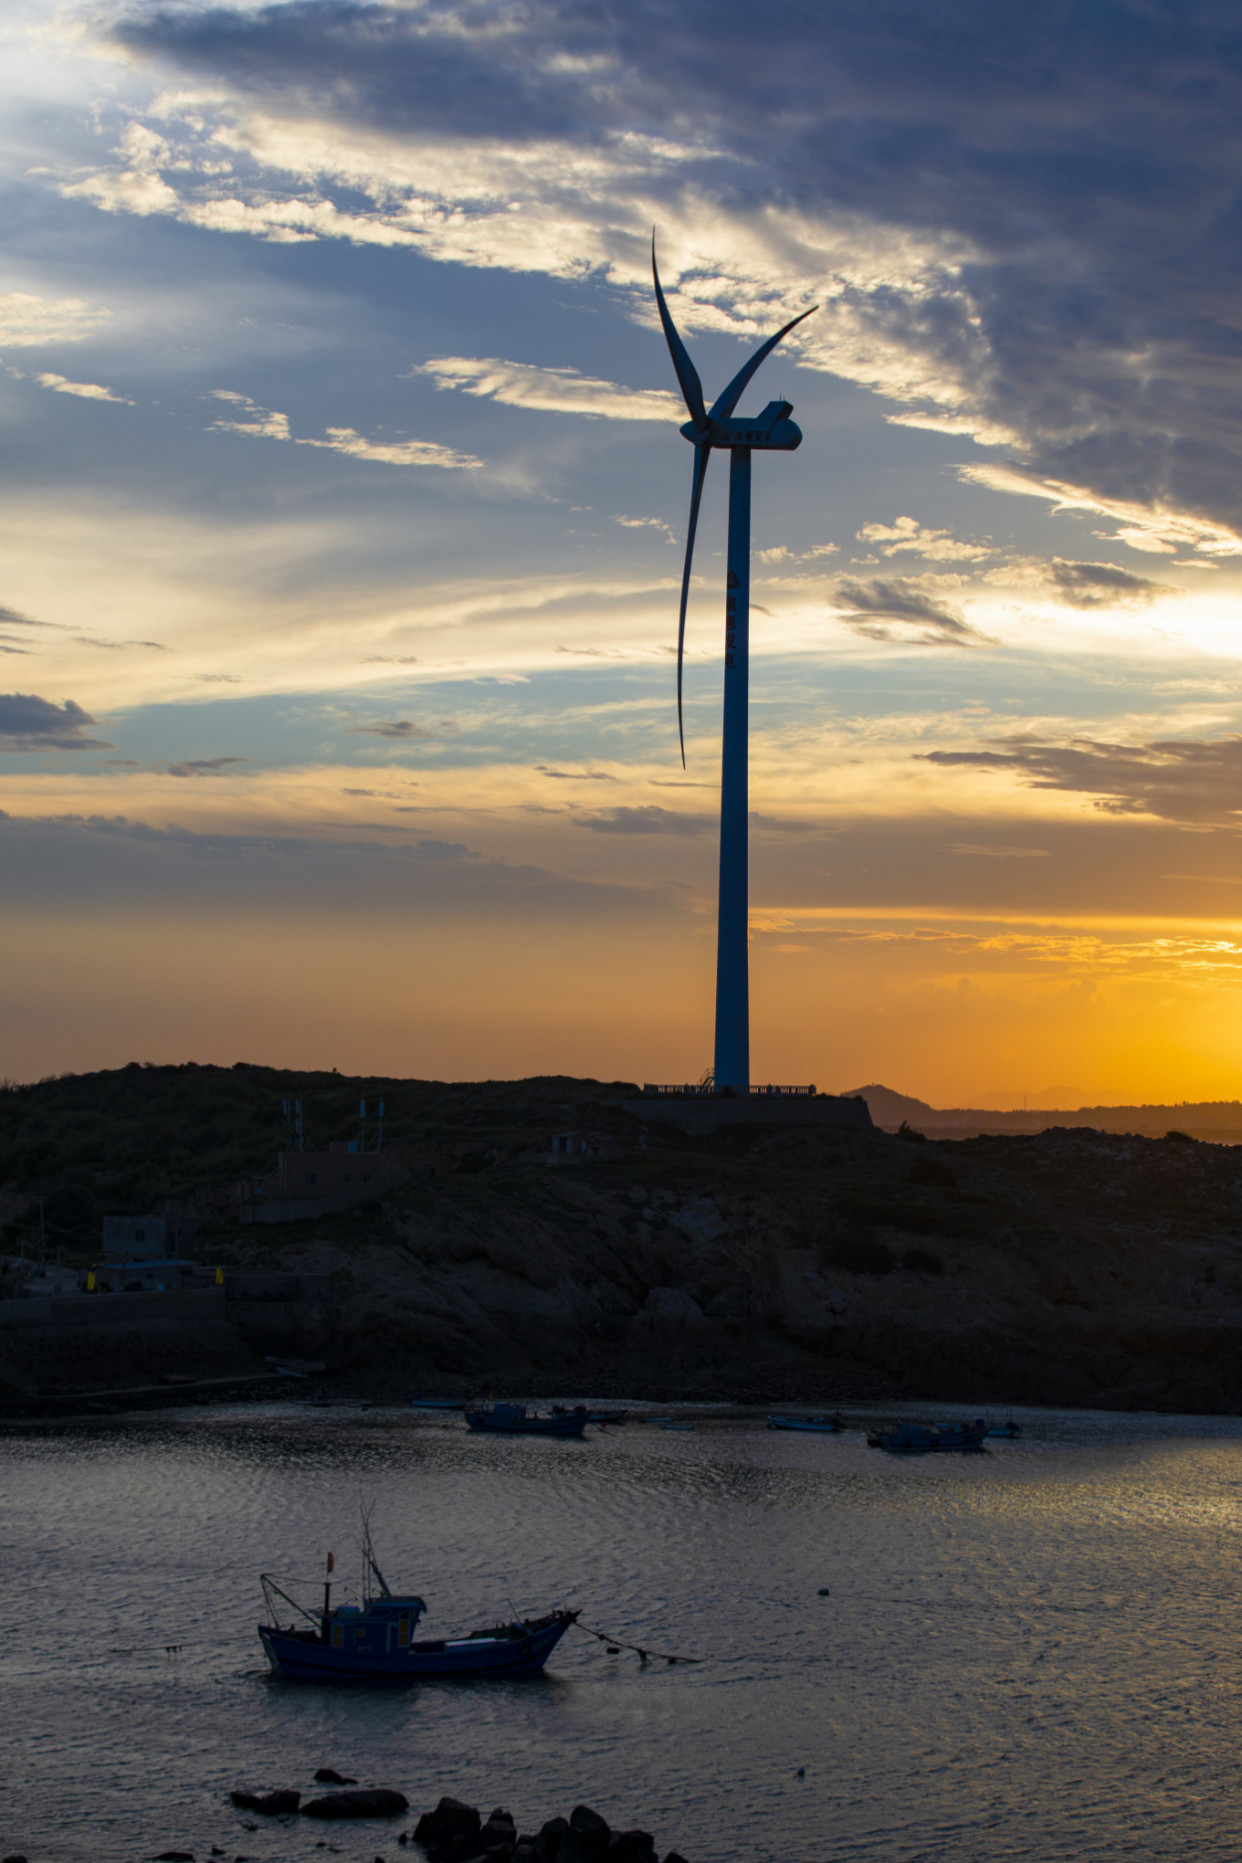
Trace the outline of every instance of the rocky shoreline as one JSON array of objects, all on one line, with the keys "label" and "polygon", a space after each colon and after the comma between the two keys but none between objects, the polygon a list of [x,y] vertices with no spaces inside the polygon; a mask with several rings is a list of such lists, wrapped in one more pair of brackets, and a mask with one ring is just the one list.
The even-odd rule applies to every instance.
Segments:
[{"label": "rocky shoreline", "polygon": [[[294,1820],[306,1816],[320,1824],[372,1820],[386,1820],[388,1839],[399,1847],[420,1849],[428,1863],[687,1863],[675,1849],[661,1855],[650,1832],[637,1828],[613,1831],[601,1815],[586,1805],[577,1805],[567,1817],[558,1815],[545,1820],[536,1832],[521,1833],[511,1813],[500,1806],[484,1817],[478,1808],[445,1795],[411,1827],[397,1831],[394,1823],[409,1811],[409,1801],[403,1792],[384,1787],[357,1788],[356,1781],[324,1767],[315,1774],[316,1784],[339,1788],[311,1798],[289,1787],[260,1793],[237,1789],[229,1795],[234,1809],[289,1828]],[[170,1848],[156,1854],[151,1863],[203,1863],[196,1852],[187,1848]],[[223,1857],[228,1853],[221,1845],[211,1845],[209,1857]],[[26,1857],[13,1854],[2,1863],[27,1863]],[[257,1832],[259,1825],[243,1822],[242,1832]]]}]

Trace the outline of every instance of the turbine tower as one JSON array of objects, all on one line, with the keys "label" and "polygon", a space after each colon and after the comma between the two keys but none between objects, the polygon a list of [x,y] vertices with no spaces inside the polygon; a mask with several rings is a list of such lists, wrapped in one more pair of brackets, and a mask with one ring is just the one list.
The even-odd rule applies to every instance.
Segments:
[{"label": "turbine tower", "polygon": [[733,416],[742,393],[773,348],[812,311],[797,316],[759,347],[708,411],[699,377],[667,307],[658,272],[653,231],[652,264],[657,307],[689,418],[679,431],[695,448],[689,522],[681,591],[677,655],[677,697],[679,741],[685,768],[682,692],[685,623],[697,522],[710,450],[728,450],[730,458],[720,836],[714,1074],[715,1092],[750,1093],[748,947],[748,680],[751,456],[753,450],[794,451],[803,439],[787,401],[771,401],[753,421]]}]

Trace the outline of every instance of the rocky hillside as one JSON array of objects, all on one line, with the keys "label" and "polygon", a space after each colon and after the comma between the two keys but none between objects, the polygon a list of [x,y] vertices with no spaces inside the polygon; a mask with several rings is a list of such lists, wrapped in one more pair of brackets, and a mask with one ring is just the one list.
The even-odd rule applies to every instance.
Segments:
[{"label": "rocky hillside", "polygon": [[[378,1205],[311,1222],[244,1230],[223,1218],[201,1231],[197,1252],[228,1267],[327,1273],[331,1292],[302,1345],[327,1360],[338,1388],[384,1392],[600,1394],[830,1401],[890,1397],[1235,1411],[1242,1408],[1242,1151],[1183,1138],[1147,1139],[1080,1130],[938,1142],[865,1131],[733,1127],[705,1137],[629,1117],[618,1104],[629,1088],[542,1080],[440,1088],[428,1083],[389,1083],[403,1126],[407,1181]],[[556,1167],[540,1161],[551,1130],[589,1129],[612,1134],[619,1156]],[[115,1161],[99,1128],[97,1180],[80,1146],[89,1076],[74,1086],[72,1182],[89,1199]],[[43,1175],[11,1173],[6,1189],[19,1206],[34,1182],[56,1182],[55,1119],[35,1106],[26,1121],[44,1120]],[[342,1108],[357,1100],[359,1083],[336,1080]]]}]

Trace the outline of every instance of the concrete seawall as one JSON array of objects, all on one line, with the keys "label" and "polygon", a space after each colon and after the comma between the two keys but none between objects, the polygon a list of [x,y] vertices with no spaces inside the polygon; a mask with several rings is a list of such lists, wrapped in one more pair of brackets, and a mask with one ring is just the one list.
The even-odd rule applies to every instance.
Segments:
[{"label": "concrete seawall", "polygon": [[[241,1282],[239,1299],[226,1286],[179,1292],[51,1297],[0,1302],[0,1408],[41,1396],[61,1396],[194,1381],[217,1381],[262,1374],[264,1352],[317,1350],[327,1335],[326,1276],[257,1276],[258,1287]],[[274,1294],[268,1282],[286,1283]]]},{"label": "concrete seawall", "polygon": [[0,1301],[0,1332],[13,1328],[24,1330],[128,1329],[145,1325],[193,1329],[200,1324],[225,1317],[225,1291],[223,1286],[190,1291],[52,1296]]}]

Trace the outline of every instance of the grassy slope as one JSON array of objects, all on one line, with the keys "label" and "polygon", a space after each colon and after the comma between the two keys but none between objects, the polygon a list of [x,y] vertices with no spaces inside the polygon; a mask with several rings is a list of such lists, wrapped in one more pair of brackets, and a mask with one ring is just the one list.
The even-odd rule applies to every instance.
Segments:
[{"label": "grassy slope", "polygon": [[[498,1127],[509,1140],[529,1126],[526,1142],[560,1117],[562,1104],[622,1091],[555,1079],[463,1086],[424,1081],[293,1072],[240,1063],[233,1067],[138,1065],[87,1075],[70,1075],[0,1091],[0,1190],[43,1196],[50,1240],[70,1257],[90,1255],[97,1248],[101,1216],[155,1213],[167,1198],[185,1198],[272,1169],[286,1136],[283,1099],[301,1097],[307,1146],[320,1150],[333,1140],[357,1137],[359,1101],[366,1099],[371,1114],[385,1100],[385,1147],[449,1142],[468,1150]],[[10,1227],[9,1240],[33,1227],[30,1218]]]}]

